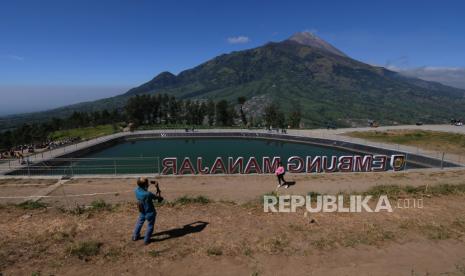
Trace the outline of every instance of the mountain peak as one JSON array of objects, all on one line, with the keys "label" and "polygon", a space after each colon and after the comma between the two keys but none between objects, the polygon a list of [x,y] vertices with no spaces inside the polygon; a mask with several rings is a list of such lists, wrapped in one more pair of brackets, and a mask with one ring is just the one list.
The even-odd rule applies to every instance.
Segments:
[{"label": "mountain peak", "polygon": [[176,75],[172,74],[171,72],[165,71],[163,72],[162,72],[156,76],[151,80],[137,87],[131,89],[127,92],[124,94],[129,95],[135,95],[145,93],[148,91],[151,91],[177,84],[176,83],[177,79]]},{"label": "mountain peak", "polygon": [[313,32],[308,31],[304,31],[302,32],[298,32],[293,34],[289,39],[293,40],[304,39],[318,39],[318,35],[317,37]]},{"label": "mountain peak", "polygon": [[344,53],[336,48],[313,33],[308,31],[303,31],[305,32],[299,32],[294,34],[289,38],[286,40],[296,42],[304,45],[313,47],[341,56],[347,57]]},{"label": "mountain peak", "polygon": [[154,78],[154,80],[161,79],[171,79],[176,77],[177,76],[172,73],[168,71],[164,71],[160,73]]}]

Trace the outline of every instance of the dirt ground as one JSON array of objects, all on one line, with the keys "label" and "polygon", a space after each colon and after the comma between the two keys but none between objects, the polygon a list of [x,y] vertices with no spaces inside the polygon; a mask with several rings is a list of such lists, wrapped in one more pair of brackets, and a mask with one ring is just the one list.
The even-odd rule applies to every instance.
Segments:
[{"label": "dirt ground", "polygon": [[[40,201],[48,204],[46,208],[24,209],[12,204],[17,202],[5,197],[19,194],[23,196],[33,195],[55,182],[39,180],[18,181],[0,180],[0,196],[2,204],[0,208],[0,272],[6,275],[207,275],[465,275],[465,194],[435,195],[423,198],[423,208],[395,208],[392,213],[327,213],[305,214],[303,210],[293,213],[264,213],[259,197],[276,189],[276,184],[273,176],[209,176],[205,177],[159,177],[164,197],[172,203],[159,206],[155,233],[151,244],[145,247],[142,241],[132,242],[130,238],[137,214],[133,197],[134,179],[78,179],[67,182]],[[465,170],[431,171],[423,170],[418,172],[396,173],[302,175],[289,175],[288,179],[297,182],[288,189],[281,188],[278,193],[306,195],[310,191],[332,194],[343,192],[360,193],[375,185],[430,186],[441,184],[465,184]],[[175,200],[184,195],[208,197],[210,202],[183,203]],[[97,199],[103,199],[107,204],[98,208],[82,209],[77,205],[90,205]],[[401,202],[402,199],[393,199],[392,203]]]},{"label": "dirt ground", "polygon": [[[309,191],[332,194],[340,192],[360,192],[377,185],[406,185],[415,186],[441,184],[447,183],[452,184],[463,183],[465,179],[465,170],[461,169],[444,170],[440,171],[436,170],[422,169],[422,170],[402,172],[311,174],[287,174],[285,179],[296,183],[288,189],[281,188],[278,194],[289,194],[306,195]],[[273,175],[246,175],[213,176],[158,176],[154,179],[159,180],[165,199],[172,200],[185,195],[192,196],[202,195],[217,201],[233,201],[239,203],[244,203],[276,190],[277,181]],[[68,181],[40,201],[55,205],[53,206],[73,207],[77,204],[89,204],[97,198],[113,203],[133,201],[133,191],[135,187],[136,178],[111,178],[95,179],[79,178]],[[33,196],[42,189],[58,181],[49,179],[11,180],[0,179],[0,203],[18,203],[24,200],[26,196]]]}]

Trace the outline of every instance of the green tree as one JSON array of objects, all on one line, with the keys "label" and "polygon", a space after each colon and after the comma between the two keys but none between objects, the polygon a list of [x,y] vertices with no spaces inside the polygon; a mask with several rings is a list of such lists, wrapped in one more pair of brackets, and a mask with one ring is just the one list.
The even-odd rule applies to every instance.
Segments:
[{"label": "green tree", "polygon": [[272,104],[267,105],[264,110],[264,118],[266,127],[276,127],[278,115],[278,107],[276,104],[272,103]]},{"label": "green tree", "polygon": [[142,124],[144,122],[145,114],[146,111],[143,108],[143,102],[145,98],[142,97],[138,95],[136,95],[136,96],[129,99],[125,107],[126,113],[130,121],[138,125],[138,124]]},{"label": "green tree", "polygon": [[215,112],[216,114],[215,107],[215,103],[213,102],[214,101],[210,99],[207,101],[206,108],[206,113],[208,121],[208,125],[211,126],[213,126],[215,123]]},{"label": "green tree", "polygon": [[300,127],[301,117],[301,112],[299,106],[297,106],[296,110],[295,110],[290,113],[289,120],[289,124],[291,128],[298,128]]},{"label": "green tree", "polygon": [[231,108],[226,100],[220,100],[216,105],[216,121],[217,125],[224,126],[229,126],[233,125],[234,119],[234,112],[233,108]]},{"label": "green tree", "polygon": [[246,116],[243,110],[243,105],[245,104],[246,100],[246,98],[242,96],[241,96],[239,97],[238,98],[238,102],[240,105],[240,114],[241,120],[243,125],[245,126],[247,125],[247,121]]}]

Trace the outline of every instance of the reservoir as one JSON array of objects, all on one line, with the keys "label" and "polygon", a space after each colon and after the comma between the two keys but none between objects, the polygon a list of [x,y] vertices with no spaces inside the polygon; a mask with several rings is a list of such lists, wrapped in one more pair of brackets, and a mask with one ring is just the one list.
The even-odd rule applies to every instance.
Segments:
[{"label": "reservoir", "polygon": [[[100,174],[105,175],[114,174],[169,174],[230,173],[231,163],[238,160],[235,173],[272,173],[277,163],[275,158],[279,158],[287,168],[289,172],[314,172],[308,169],[309,158],[321,158],[313,169],[317,172],[333,172],[342,170],[328,170],[324,165],[328,167],[343,157],[366,157],[371,160],[366,161],[360,160],[352,160],[354,167],[356,162],[372,163],[375,168],[376,157],[381,155],[372,154],[368,151],[360,151],[330,144],[323,144],[259,137],[163,137],[130,137],[115,140],[87,150],[78,152],[70,156],[66,156],[32,164],[27,167],[8,173],[12,175],[93,175]],[[385,167],[375,170],[370,168],[357,171],[370,171],[389,170],[390,153],[386,153]],[[413,168],[423,168],[426,166],[410,162],[404,167]],[[255,165],[251,170],[247,170],[250,161],[254,161]],[[167,160],[169,158],[170,172],[166,171]],[[298,165],[290,163],[302,163],[300,171]],[[212,170],[213,165],[220,170]],[[267,165],[269,169],[260,170]],[[358,170],[346,169],[347,172]],[[318,171],[318,165],[323,169]],[[180,168],[187,168],[180,172]],[[220,157],[221,163],[217,162]],[[185,159],[189,159],[186,164]]]}]

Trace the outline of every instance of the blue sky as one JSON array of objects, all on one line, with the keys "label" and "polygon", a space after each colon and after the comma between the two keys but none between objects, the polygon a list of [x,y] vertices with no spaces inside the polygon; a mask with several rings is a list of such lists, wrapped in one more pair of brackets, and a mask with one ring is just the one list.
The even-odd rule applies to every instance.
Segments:
[{"label": "blue sky", "polygon": [[465,67],[465,1],[329,1],[162,1],[46,1],[0,1],[0,114],[38,110],[122,93],[130,87],[141,84],[163,71],[178,73],[220,54],[258,46],[270,41],[280,41],[299,31],[310,30],[355,59],[400,70],[417,69],[426,66],[431,69],[460,70]]}]

